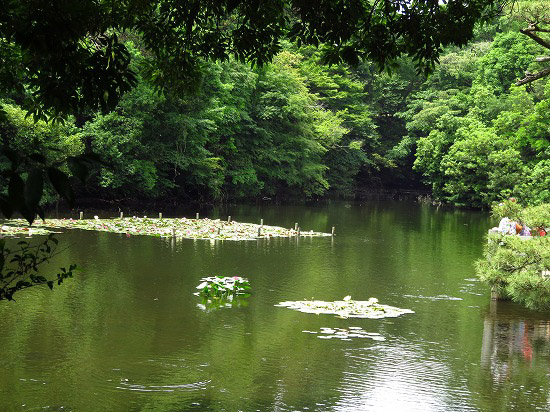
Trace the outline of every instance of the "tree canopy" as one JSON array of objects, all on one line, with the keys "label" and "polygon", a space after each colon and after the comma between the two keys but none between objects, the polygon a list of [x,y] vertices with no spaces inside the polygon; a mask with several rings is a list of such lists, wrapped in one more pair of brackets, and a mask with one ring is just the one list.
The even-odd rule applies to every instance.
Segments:
[{"label": "tree canopy", "polygon": [[[455,46],[470,34],[445,39],[444,32],[455,26],[442,27],[421,50],[431,49],[433,54],[414,54],[412,38],[427,31],[398,31],[417,12],[427,19],[432,9],[449,16],[454,2],[375,1],[356,3],[320,1],[314,11],[298,2],[256,3],[252,16],[249,2],[198,2],[192,26],[186,26],[191,3],[153,5],[148,2],[90,3],[88,13],[83,13],[79,4],[58,3],[89,23],[73,26],[49,27],[48,19],[31,19],[29,26],[36,35],[25,40],[22,13],[40,6],[40,13],[50,12],[51,3],[5,3],[15,11],[3,14],[1,56],[7,64],[0,66],[0,105],[5,110],[0,125],[0,208],[6,217],[17,211],[32,222],[41,205],[53,202],[59,194],[70,203],[78,195],[117,203],[129,200],[195,200],[209,202],[262,199],[304,199],[325,196],[366,196],[379,189],[431,189],[434,200],[461,206],[483,207],[512,194],[526,204],[547,203],[550,157],[549,77],[520,88],[512,84],[527,70],[538,70],[544,47],[518,31],[524,23],[509,13],[473,28],[473,39],[466,48]],[[396,36],[381,49],[374,48],[374,25],[350,31],[342,25],[341,40],[332,37],[347,9],[350,26],[380,21],[389,11],[382,6],[399,7],[390,20],[383,20]],[[260,34],[258,20],[280,12],[282,17]],[[478,22],[496,7],[497,3],[471,2],[480,12]],[[14,22],[19,15],[20,34],[5,35],[7,19]],[[103,160],[84,188],[77,182],[89,178],[90,164]],[[74,51],[74,60],[64,65],[65,49]],[[319,26],[320,13],[336,15]],[[98,21],[90,19],[96,6],[103,13]],[[62,33],[39,40],[49,29]],[[213,19],[214,6],[219,5],[219,19]],[[429,77],[423,72],[438,61]],[[65,29],[72,40],[61,41]],[[65,117],[65,123],[47,120]],[[38,49],[46,41],[51,48]]]},{"label": "tree canopy", "polygon": [[[343,62],[355,64],[366,58],[376,62],[380,68],[390,68],[402,54],[411,55],[419,72],[429,72],[438,61],[444,46],[465,44],[472,38],[475,24],[489,18],[502,7],[503,0],[429,0],[419,1],[397,0],[236,0],[187,1],[169,0],[126,0],[122,1],[92,0],[71,1],[3,0],[0,5],[0,89],[19,92],[24,106],[37,119],[59,118],[69,113],[79,114],[87,109],[107,111],[114,108],[122,95],[136,85],[136,70],[140,72],[158,88],[179,91],[193,88],[203,60],[227,60],[230,56],[259,65],[269,62],[281,49],[281,41],[286,38],[321,47],[324,61],[333,64]],[[147,52],[140,68],[133,66],[125,42],[130,36]]]}]

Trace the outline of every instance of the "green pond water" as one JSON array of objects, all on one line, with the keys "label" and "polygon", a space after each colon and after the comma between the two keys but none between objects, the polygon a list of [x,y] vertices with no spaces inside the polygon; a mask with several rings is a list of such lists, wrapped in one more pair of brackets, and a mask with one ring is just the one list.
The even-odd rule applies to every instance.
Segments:
[{"label": "green pond water", "polygon": [[[335,238],[291,238],[241,242],[167,239],[70,230],[59,237],[63,245],[73,245],[53,263],[56,267],[76,262],[83,271],[52,292],[45,288],[34,288],[16,295],[17,302],[0,302],[0,410],[150,411],[211,410],[217,411],[294,410],[331,411],[529,411],[550,409],[550,316],[504,302],[491,303],[488,288],[475,279],[473,262],[481,256],[486,230],[495,223],[483,212],[445,209],[405,202],[369,202],[358,204],[335,203],[315,206],[235,206],[223,211],[202,212],[204,216],[225,218],[229,213],[234,220],[292,227],[297,221],[304,230],[329,231],[336,226]],[[392,319],[343,319],[328,315],[316,315],[273,306],[282,301],[309,299],[340,300],[348,294],[358,301],[376,297],[381,303],[415,311]],[[201,278],[217,274],[248,277],[253,289],[249,299],[231,308],[204,308],[193,293]],[[351,328],[360,328],[378,338],[319,339],[321,328]]]}]

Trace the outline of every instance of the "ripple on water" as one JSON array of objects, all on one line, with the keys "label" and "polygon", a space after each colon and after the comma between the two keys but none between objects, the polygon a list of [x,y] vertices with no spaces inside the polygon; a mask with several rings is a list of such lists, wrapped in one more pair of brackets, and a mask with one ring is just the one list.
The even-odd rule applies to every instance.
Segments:
[{"label": "ripple on water", "polygon": [[429,296],[418,295],[414,295],[404,294],[406,295],[401,295],[406,298],[411,298],[421,300],[437,301],[441,300],[452,301],[462,301],[463,299],[459,297],[457,297],[441,294],[443,295]]},{"label": "ripple on water", "polygon": [[205,369],[210,365],[202,364],[182,358],[178,359],[172,358],[162,358],[160,359],[150,359],[133,364],[126,367],[114,368],[112,369],[114,376],[110,383],[112,389],[133,392],[191,392],[204,391],[212,381],[206,375]]},{"label": "ripple on water", "polygon": [[184,384],[166,385],[148,385],[133,383],[129,382],[128,379],[123,379],[117,387],[116,385],[116,389],[141,392],[189,392],[201,390],[207,389],[208,384],[212,381],[208,380]]}]

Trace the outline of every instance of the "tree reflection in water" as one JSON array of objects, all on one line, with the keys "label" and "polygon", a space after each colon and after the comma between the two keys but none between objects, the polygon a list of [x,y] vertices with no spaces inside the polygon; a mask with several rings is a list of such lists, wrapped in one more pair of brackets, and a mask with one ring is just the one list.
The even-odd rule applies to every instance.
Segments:
[{"label": "tree reflection in water", "polygon": [[529,369],[542,367],[546,369],[546,373],[550,373],[550,363],[541,361],[550,357],[550,320],[546,313],[530,311],[510,302],[492,301],[484,318],[484,322],[481,355],[481,368],[489,368],[492,376],[492,381],[497,385],[509,381],[514,381],[517,373],[521,373],[525,368]]}]

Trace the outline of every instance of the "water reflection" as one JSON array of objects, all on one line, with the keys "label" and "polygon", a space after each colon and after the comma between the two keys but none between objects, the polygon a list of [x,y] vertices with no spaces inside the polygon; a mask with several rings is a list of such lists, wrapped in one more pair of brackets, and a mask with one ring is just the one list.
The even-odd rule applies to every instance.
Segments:
[{"label": "water reflection", "polygon": [[550,321],[543,313],[527,311],[510,302],[504,302],[492,301],[484,319],[483,340],[481,354],[481,365],[491,369],[495,382],[502,382],[508,379],[512,364],[520,362],[528,366],[535,365],[538,356],[548,356],[550,352]]},{"label": "water reflection", "polygon": [[550,321],[547,313],[533,312],[510,302],[492,301],[483,318],[483,333],[481,351],[481,380],[485,382],[484,399],[480,400],[483,410],[499,411],[504,410],[548,410],[550,405],[548,377],[550,373]]}]

